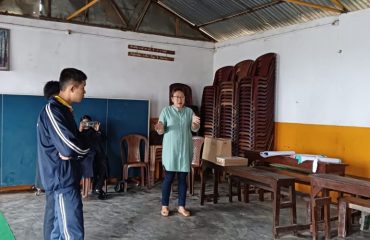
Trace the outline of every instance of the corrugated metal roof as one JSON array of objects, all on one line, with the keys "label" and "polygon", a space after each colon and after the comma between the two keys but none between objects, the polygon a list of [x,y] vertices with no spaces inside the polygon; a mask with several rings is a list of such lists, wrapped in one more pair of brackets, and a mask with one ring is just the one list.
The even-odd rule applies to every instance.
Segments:
[{"label": "corrugated metal roof", "polygon": [[[336,12],[309,7],[283,1],[265,0],[208,0],[162,0],[160,2],[167,6],[175,12],[197,26],[218,41],[221,41],[263,31],[284,27],[295,24],[308,22],[317,19],[340,14]],[[370,0],[339,0],[348,11],[356,11],[361,9],[370,8]],[[332,0],[300,0],[309,3],[339,9]],[[260,9],[254,10],[255,9],[266,5],[266,7]],[[231,16],[240,14],[240,16],[231,17]]]},{"label": "corrugated metal roof", "polygon": [[[100,1],[71,20],[65,20],[69,15],[86,5],[86,0],[70,0],[46,1],[40,0],[18,1],[0,1],[0,13],[13,14],[24,16],[51,18],[51,20],[59,19],[65,21],[96,25],[104,27],[112,27],[130,31],[144,32],[176,37],[182,37],[200,40],[211,40],[202,33],[207,34],[217,41],[221,41],[268,30],[284,27],[295,24],[304,23],[321,18],[338,15],[342,13],[349,12],[370,8],[370,0],[247,0],[159,0],[155,1],[149,0],[122,0]],[[47,11],[47,2],[51,3],[50,12]],[[340,2],[344,7],[339,6],[334,2]],[[311,6],[303,6],[302,2]],[[176,16],[182,17],[180,22]],[[38,11],[41,5],[43,10]],[[193,27],[188,26],[189,22]]]}]

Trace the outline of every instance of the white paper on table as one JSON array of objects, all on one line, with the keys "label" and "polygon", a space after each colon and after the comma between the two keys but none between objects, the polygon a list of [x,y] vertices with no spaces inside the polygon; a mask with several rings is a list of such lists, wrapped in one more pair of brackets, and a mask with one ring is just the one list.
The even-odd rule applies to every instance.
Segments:
[{"label": "white paper on table", "polygon": [[320,157],[319,156],[319,161],[321,162],[330,163],[334,163],[338,164],[342,163],[341,159],[336,158]]},{"label": "white paper on table", "polygon": [[296,154],[295,157],[299,164],[304,162],[305,161],[313,161],[312,166],[312,172],[315,173],[316,173],[318,166],[318,162],[333,163],[341,163],[341,160],[336,158],[329,158],[323,155],[319,155],[303,154]]},{"label": "white paper on table", "polygon": [[282,156],[293,155],[296,153],[293,151],[262,151],[264,152],[260,152],[260,156],[265,158],[275,156]]},{"label": "white paper on table", "polygon": [[320,158],[321,157],[325,157],[324,155],[320,155],[304,154],[297,154],[293,157],[298,161],[299,164],[305,161],[314,161]]},{"label": "white paper on table", "polygon": [[318,166],[318,161],[320,160],[316,159],[313,161],[312,168],[312,172],[315,173],[316,173]]}]

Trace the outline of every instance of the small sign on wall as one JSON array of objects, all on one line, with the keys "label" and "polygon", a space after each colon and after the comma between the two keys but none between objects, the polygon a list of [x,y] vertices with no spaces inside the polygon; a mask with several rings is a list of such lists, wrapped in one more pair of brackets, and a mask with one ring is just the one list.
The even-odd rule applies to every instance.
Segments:
[{"label": "small sign on wall", "polygon": [[[128,52],[128,56],[145,58],[157,60],[172,61],[174,61],[174,57],[167,56],[168,54],[171,55],[175,55],[175,51],[163,49],[156,48],[143,46],[133,45],[128,45],[129,50],[130,49],[136,50],[138,51],[130,51]],[[155,54],[147,53],[148,52],[158,53],[159,54]]]},{"label": "small sign on wall", "polygon": [[9,37],[10,33],[9,29],[4,29],[0,28],[0,70],[3,70],[8,71],[9,69]]}]

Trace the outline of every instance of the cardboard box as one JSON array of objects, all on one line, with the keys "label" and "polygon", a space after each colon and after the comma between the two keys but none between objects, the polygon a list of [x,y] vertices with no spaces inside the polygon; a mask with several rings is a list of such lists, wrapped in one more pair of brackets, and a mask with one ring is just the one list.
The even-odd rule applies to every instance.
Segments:
[{"label": "cardboard box", "polygon": [[217,162],[216,157],[230,157],[232,156],[231,149],[231,139],[217,138],[205,137],[203,148],[202,159],[208,160],[210,161]]},{"label": "cardboard box", "polygon": [[231,156],[233,157],[217,157],[217,164],[223,166],[247,166],[248,164],[248,159],[246,158],[235,156]]}]

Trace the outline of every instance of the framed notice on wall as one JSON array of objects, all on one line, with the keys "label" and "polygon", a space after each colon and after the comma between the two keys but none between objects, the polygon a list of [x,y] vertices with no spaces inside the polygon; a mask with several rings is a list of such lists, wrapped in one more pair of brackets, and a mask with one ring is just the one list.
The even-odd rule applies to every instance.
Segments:
[{"label": "framed notice on wall", "polygon": [[0,28],[0,70],[5,70],[5,71],[9,70],[9,37],[10,33],[9,29],[4,29]]}]

